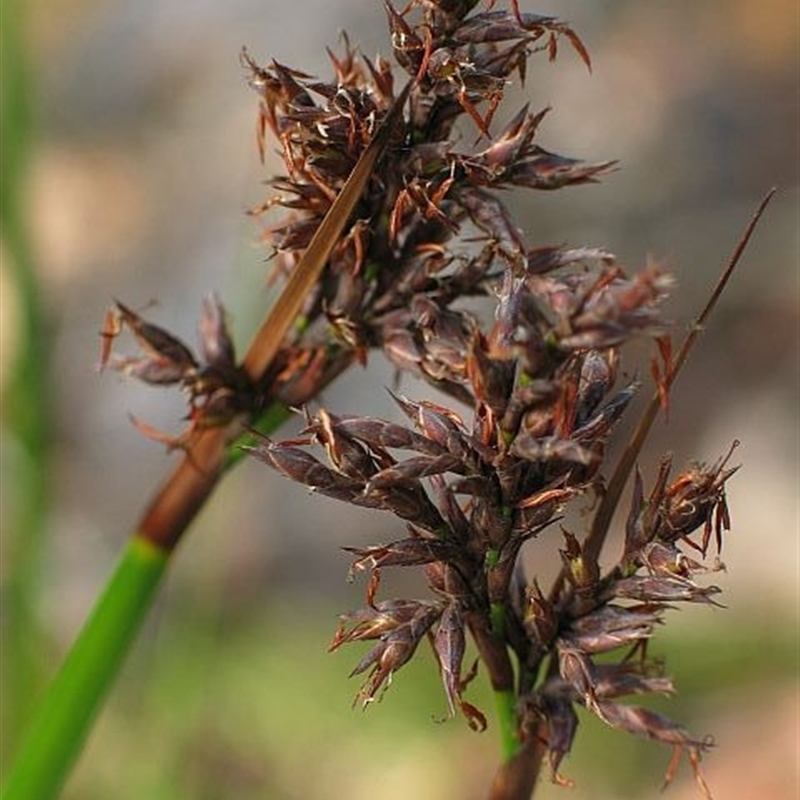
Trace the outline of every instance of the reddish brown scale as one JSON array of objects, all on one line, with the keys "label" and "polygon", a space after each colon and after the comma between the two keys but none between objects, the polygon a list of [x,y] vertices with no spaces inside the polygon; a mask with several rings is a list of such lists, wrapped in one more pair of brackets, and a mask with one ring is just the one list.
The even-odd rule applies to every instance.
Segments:
[{"label": "reddish brown scale", "polygon": [[413,538],[400,540],[387,545],[363,548],[351,547],[344,547],[343,549],[358,556],[351,564],[351,573],[367,570],[374,570],[392,566],[410,566],[427,564],[436,561],[441,561],[451,559],[455,552],[452,543],[441,540],[417,536]]},{"label": "reddish brown scale", "polygon": [[433,641],[434,650],[438,660],[451,716],[455,716],[461,703],[462,682],[461,677],[461,667],[466,648],[464,625],[460,609],[457,603],[453,602],[445,606],[437,626]]},{"label": "reddish brown scale", "polygon": [[716,586],[700,586],[685,578],[675,575],[665,574],[661,575],[642,575],[621,579],[614,584],[614,593],[618,597],[640,601],[664,603],[683,602],[694,602],[720,606],[720,604],[713,600],[712,596],[721,592],[720,588]]},{"label": "reddish brown scale", "polygon": [[359,417],[341,417],[335,419],[334,425],[370,447],[383,449],[387,448],[394,449],[412,450],[434,456],[443,455],[446,451],[439,443],[395,423],[373,418]]}]

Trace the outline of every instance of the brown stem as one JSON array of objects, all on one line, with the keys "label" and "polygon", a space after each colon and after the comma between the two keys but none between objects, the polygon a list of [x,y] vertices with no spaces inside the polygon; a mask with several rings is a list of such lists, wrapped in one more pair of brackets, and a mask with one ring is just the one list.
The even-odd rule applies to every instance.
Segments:
[{"label": "brown stem", "polygon": [[[153,498],[145,511],[137,533],[166,552],[171,552],[196,514],[201,508],[222,475],[227,461],[226,449],[243,430],[243,424],[239,422],[225,427],[210,428],[200,432],[192,440],[181,461]],[[308,370],[308,374],[297,375],[290,386],[282,388],[275,399],[286,407],[300,407],[321,392],[352,363],[354,356],[350,349],[326,354],[325,363],[321,368]],[[313,364],[315,360],[313,356],[308,361]]]},{"label": "brown stem", "polygon": [[495,774],[488,796],[487,800],[531,800],[547,748],[545,738],[539,736],[539,730],[534,737],[527,740],[513,758],[502,764]]},{"label": "brown stem", "polygon": [[172,551],[182,535],[213,489],[220,477],[225,447],[229,440],[229,428],[210,428],[199,433],[187,449],[181,461],[163,484],[148,506],[137,530],[138,534],[166,552]]}]

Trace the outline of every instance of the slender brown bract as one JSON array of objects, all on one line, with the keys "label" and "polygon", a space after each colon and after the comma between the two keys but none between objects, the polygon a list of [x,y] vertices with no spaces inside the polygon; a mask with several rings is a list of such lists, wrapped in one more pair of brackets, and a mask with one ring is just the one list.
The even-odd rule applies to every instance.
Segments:
[{"label": "slender brown bract", "polygon": [[[656,392],[651,399],[622,455],[603,496],[584,546],[584,555],[596,562],[607,536],[611,521],[625,486],[658,412],[661,401],[661,392]],[[665,377],[665,389],[669,389],[677,377],[741,258],[763,213],[777,191],[774,186],[764,196],[744,231],[720,276],[706,304],[692,325]]]},{"label": "slender brown bract", "polygon": [[[398,97],[368,146],[363,152],[351,174],[320,225],[280,297],[255,336],[243,360],[244,370],[254,384],[258,384],[272,364],[283,339],[296,317],[306,294],[317,280],[349,217],[387,145],[392,128],[401,114],[411,86],[410,81]],[[215,486],[222,468],[226,446],[242,432],[242,420],[234,420],[228,424],[199,430],[192,435],[182,459],[152,500],[137,529],[137,534],[165,551],[172,550]]]},{"label": "slender brown bract", "polygon": [[278,301],[262,325],[244,359],[243,366],[254,383],[266,372],[277,352],[282,340],[297,316],[307,294],[316,282],[332,250],[337,243],[352,211],[371,176],[376,163],[388,143],[392,128],[402,110],[412,85],[409,80],[345,183],[335,202],[321,222],[299,264],[290,277]]}]

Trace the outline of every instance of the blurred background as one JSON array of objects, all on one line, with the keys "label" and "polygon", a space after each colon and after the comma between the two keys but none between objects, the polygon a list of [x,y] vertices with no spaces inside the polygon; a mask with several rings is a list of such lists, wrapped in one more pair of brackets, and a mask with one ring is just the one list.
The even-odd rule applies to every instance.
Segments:
[{"label": "blurred background", "polygon": [[[272,59],[324,77],[331,74],[324,47],[336,48],[342,28],[369,55],[390,53],[382,4],[374,0],[230,0],[224,3],[205,0],[3,0],[3,188],[0,357],[2,372],[2,573],[3,609],[3,761],[13,751],[20,727],[101,589],[140,511],[171,463],[160,446],[143,438],[127,420],[130,413],[167,432],[181,430],[182,398],[95,370],[103,313],[116,297],[193,343],[202,294],[216,289],[229,311],[241,350],[271,301],[257,226],[244,212],[264,198],[263,181],[280,167],[272,154],[260,165],[255,144],[256,99],[238,59],[243,45],[262,63]],[[675,612],[652,646],[664,657],[681,693],[658,707],[719,744],[705,764],[716,797],[795,797],[798,768],[798,11],[793,0],[675,0],[669,4],[614,0],[520,0],[523,10],[553,13],[573,23],[593,57],[591,75],[565,45],[556,64],[532,59],[525,88],[508,95],[508,115],[529,99],[533,108],[554,106],[540,131],[543,147],[588,160],[620,159],[622,168],[599,185],[510,199],[530,244],[598,245],[612,250],[631,268],[654,258],[675,273],[679,288],[668,310],[678,337],[702,304],[756,204],[771,185],[780,187],[707,331],[673,393],[669,422],[657,426],[641,462],[650,477],[661,453],[672,450],[678,465],[697,459],[712,461],[741,439],[735,460],[744,465],[728,486],[733,528],[722,554],[729,572],[715,576],[728,610],[695,608]],[[406,798],[478,800],[486,793],[499,753],[493,732],[475,736],[460,719],[437,725],[446,708],[433,658],[424,653],[398,674],[384,701],[363,713],[349,709],[358,684],[346,677],[360,656],[355,649],[326,653],[339,613],[361,605],[363,586],[347,584],[344,544],[377,544],[399,533],[390,519],[315,498],[253,462],[230,476],[194,526],[65,794],[67,800]],[[575,751],[562,766],[577,783],[569,798],[656,798],[670,753],[584,718]],[[393,374],[376,358],[325,393],[333,411],[396,416],[385,391]],[[669,797],[698,796],[685,764]],[[491,715],[491,701],[480,676],[467,695]],[[544,548],[529,555],[531,570],[552,572]],[[566,797],[563,790],[543,784],[537,798]],[[418,591],[420,587],[386,580],[387,591]],[[426,397],[426,387],[405,383],[411,397]],[[23,637],[8,616],[26,614]]]}]

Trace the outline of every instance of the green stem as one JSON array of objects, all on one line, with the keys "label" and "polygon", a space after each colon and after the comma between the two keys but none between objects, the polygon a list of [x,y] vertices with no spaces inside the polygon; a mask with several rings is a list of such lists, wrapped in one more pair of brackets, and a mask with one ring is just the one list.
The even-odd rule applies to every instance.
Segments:
[{"label": "green stem", "polygon": [[[503,761],[507,764],[519,752],[520,744],[516,706],[516,695],[513,688],[493,686],[493,691],[499,731]],[[506,609],[503,603],[494,601],[490,605],[490,622],[492,635],[501,643],[505,643],[506,627]],[[487,571],[497,568],[500,561],[500,550],[492,549],[487,552],[485,564]]]},{"label": "green stem", "polygon": [[518,734],[518,729],[516,707],[516,696],[513,690],[493,690],[503,761],[508,762],[517,754],[520,748],[520,740]]},{"label": "green stem", "polygon": [[[513,689],[492,687],[494,696],[503,760],[507,762],[511,760],[519,750],[520,744],[516,706],[516,695]],[[500,641],[504,640],[506,621],[506,611],[503,604],[495,602],[490,605],[490,618],[493,633]]]},{"label": "green stem", "polygon": [[56,796],[80,750],[88,731],[150,605],[168,562],[168,555],[135,535],[128,542],[117,567],[43,701],[40,713],[29,730],[6,784],[2,800],[45,800]]}]

